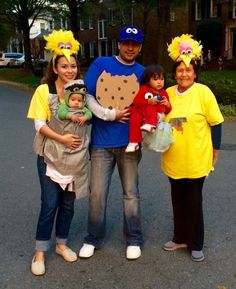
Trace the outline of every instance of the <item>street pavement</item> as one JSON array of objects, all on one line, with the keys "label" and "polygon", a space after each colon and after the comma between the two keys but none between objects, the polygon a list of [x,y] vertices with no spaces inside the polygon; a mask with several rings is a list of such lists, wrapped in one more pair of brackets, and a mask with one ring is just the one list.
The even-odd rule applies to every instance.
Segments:
[{"label": "street pavement", "polygon": [[[55,241],[52,237],[52,246],[46,257],[46,275],[39,277],[33,276],[30,271],[30,265],[34,249],[35,232],[40,203],[40,189],[36,169],[36,157],[32,148],[34,133],[33,121],[25,119],[32,92],[6,84],[0,83],[0,99],[1,103],[0,124],[0,233],[1,240],[0,249],[0,289],[37,289],[41,288],[54,289],[173,289],[236,289],[236,158],[236,122],[226,121],[223,126],[222,148],[216,169],[205,182],[204,191],[205,237],[204,251],[206,259],[199,263],[191,261],[189,252],[185,249],[174,252],[166,252],[162,250],[163,243],[171,239],[173,227],[169,182],[160,169],[160,154],[143,150],[143,158],[140,165],[140,187],[142,210],[142,222],[145,242],[141,258],[135,261],[129,261],[125,259],[125,241],[122,232],[122,215],[121,188],[117,172],[114,173],[108,202],[107,221],[107,234],[104,247],[96,252],[93,258],[85,260],[80,259],[72,264],[66,262],[59,256],[55,255]],[[80,250],[86,230],[88,198],[76,202],[75,212],[68,244],[76,251]]]}]

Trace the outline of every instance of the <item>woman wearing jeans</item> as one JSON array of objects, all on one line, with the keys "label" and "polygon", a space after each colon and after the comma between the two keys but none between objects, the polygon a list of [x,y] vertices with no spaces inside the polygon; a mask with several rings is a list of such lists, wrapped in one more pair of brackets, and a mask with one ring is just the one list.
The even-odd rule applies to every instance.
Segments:
[{"label": "woman wearing jeans", "polygon": [[[49,64],[44,83],[37,88],[32,98],[29,109],[28,118],[34,119],[35,127],[37,132],[34,144],[34,147],[38,155],[37,162],[38,173],[41,187],[41,208],[39,216],[36,234],[36,241],[35,254],[32,261],[31,270],[34,275],[43,275],[45,272],[45,253],[48,249],[54,222],[55,219],[56,247],[56,253],[60,255],[68,262],[73,262],[77,260],[77,254],[70,249],[67,245],[67,240],[71,223],[74,213],[74,202],[76,195],[72,187],[69,191],[69,184],[64,188],[59,184],[46,175],[46,165],[43,153],[43,145],[46,137],[52,139],[63,145],[63,146],[72,150],[77,149],[81,142],[81,140],[78,135],[70,134],[69,133],[62,135],[50,128],[50,119],[52,119],[59,104],[63,102],[65,93],[64,86],[67,82],[78,78],[78,65],[76,57],[79,47],[79,43],[74,39],[71,31],[63,31],[54,31],[51,35],[47,36],[47,48],[53,52],[53,57]],[[67,48],[62,45],[66,39]],[[60,49],[56,44],[61,45]]]}]

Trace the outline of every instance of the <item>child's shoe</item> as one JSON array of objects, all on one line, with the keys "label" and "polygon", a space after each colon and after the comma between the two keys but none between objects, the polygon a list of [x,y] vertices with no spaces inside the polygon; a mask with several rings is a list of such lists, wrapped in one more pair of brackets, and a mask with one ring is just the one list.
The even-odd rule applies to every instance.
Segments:
[{"label": "child's shoe", "polygon": [[156,128],[156,127],[150,124],[145,124],[141,126],[140,129],[147,132],[154,132]]},{"label": "child's shoe", "polygon": [[129,143],[125,150],[126,153],[133,152],[137,151],[139,148],[139,144],[137,143]]}]

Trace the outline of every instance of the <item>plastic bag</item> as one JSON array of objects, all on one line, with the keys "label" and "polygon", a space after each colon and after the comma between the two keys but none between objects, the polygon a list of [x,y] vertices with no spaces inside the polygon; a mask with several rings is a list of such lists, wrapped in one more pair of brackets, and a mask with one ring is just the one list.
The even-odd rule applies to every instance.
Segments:
[{"label": "plastic bag", "polygon": [[144,148],[155,151],[156,152],[164,152],[169,149],[170,145],[175,142],[174,141],[172,128],[170,124],[166,122],[160,122],[157,127],[155,131],[156,132],[151,133],[147,132],[143,133],[143,142]]}]

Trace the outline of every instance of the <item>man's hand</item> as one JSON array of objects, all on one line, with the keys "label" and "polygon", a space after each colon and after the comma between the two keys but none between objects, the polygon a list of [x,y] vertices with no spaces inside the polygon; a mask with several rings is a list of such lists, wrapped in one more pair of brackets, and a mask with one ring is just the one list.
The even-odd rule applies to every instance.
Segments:
[{"label": "man's hand", "polygon": [[128,121],[130,116],[130,113],[129,108],[126,108],[121,110],[116,108],[115,111],[116,111],[116,115],[115,120],[120,121],[118,122],[124,123]]}]

